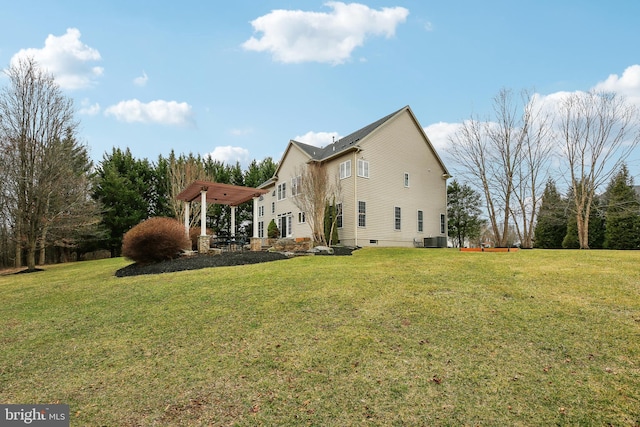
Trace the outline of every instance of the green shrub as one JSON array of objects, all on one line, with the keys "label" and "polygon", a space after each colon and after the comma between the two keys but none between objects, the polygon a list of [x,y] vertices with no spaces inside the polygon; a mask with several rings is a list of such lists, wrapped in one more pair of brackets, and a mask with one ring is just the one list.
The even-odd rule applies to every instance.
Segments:
[{"label": "green shrub", "polygon": [[268,225],[267,234],[268,238],[274,239],[279,237],[279,230],[274,220],[272,219],[270,223]]},{"label": "green shrub", "polygon": [[178,257],[181,251],[191,247],[191,241],[186,235],[184,225],[175,219],[162,217],[155,217],[144,221],[135,226],[126,233],[123,238],[122,252],[123,256],[140,264],[157,262]]}]

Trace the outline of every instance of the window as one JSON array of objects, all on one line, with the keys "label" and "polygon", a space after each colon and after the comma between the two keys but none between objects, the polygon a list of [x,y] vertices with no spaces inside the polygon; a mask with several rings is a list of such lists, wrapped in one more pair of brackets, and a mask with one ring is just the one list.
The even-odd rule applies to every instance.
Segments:
[{"label": "window", "polygon": [[299,212],[298,215],[298,223],[305,223],[306,221],[306,219],[305,212]]},{"label": "window", "polygon": [[369,162],[364,160],[359,159],[357,163],[357,175],[360,177],[369,178]]},{"label": "window", "polygon": [[259,221],[258,224],[258,236],[259,238],[263,238],[264,236],[264,223],[263,221]]},{"label": "window", "polygon": [[422,210],[418,210],[417,213],[417,224],[418,232],[423,232],[423,212]]},{"label": "window", "polygon": [[445,232],[446,221],[445,214],[441,214],[440,217],[440,233],[444,234]]},{"label": "window", "polygon": [[275,213],[275,202],[272,202],[271,205],[271,212],[272,214]]},{"label": "window", "polygon": [[340,163],[340,179],[344,179],[350,177],[351,175],[351,160],[347,160],[347,161]]},{"label": "window", "polygon": [[286,183],[282,183],[277,186],[277,200],[282,200],[286,198]]},{"label": "window", "polygon": [[358,201],[358,226],[361,227],[366,227],[366,202],[362,201]]},{"label": "window", "polygon": [[260,217],[264,216],[264,206],[259,206],[258,209],[258,216]]},{"label": "window", "polygon": [[291,179],[291,196],[295,196],[301,193],[302,176],[298,176]]},{"label": "window", "polygon": [[400,207],[396,207],[394,208],[395,230],[401,230],[401,209]]},{"label": "window", "polygon": [[409,187],[409,173],[405,172],[404,175],[404,187]]},{"label": "window", "polygon": [[338,203],[337,205],[336,203],[336,227],[338,228],[342,228],[343,226],[342,204],[343,203]]}]

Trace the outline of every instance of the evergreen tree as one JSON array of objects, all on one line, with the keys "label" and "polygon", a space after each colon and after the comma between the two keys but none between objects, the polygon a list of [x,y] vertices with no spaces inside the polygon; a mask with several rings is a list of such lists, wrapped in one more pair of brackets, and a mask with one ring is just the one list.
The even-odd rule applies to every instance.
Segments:
[{"label": "evergreen tree", "polygon": [[613,177],[607,189],[606,220],[606,227],[604,235],[604,248],[613,249],[636,249],[640,248],[640,202],[637,194],[634,189],[633,180],[625,164],[623,164],[618,174]]},{"label": "evergreen tree", "polygon": [[448,231],[454,242],[454,246],[461,247],[468,241],[479,238],[482,228],[486,221],[482,220],[480,216],[482,212],[481,208],[482,204],[480,194],[465,184],[461,186],[455,179],[447,188],[447,192],[448,206],[447,210],[448,216]]},{"label": "evergreen tree", "polygon": [[[563,247],[563,240],[567,233],[567,202],[557,190],[554,180],[549,180],[546,185],[542,198],[535,231],[535,236],[534,247],[546,249],[558,249]],[[577,227],[575,234],[577,240]]]},{"label": "evergreen tree", "polygon": [[98,166],[94,178],[93,198],[102,204],[102,224],[107,233],[107,245],[113,256],[119,256],[121,252],[122,237],[128,230],[142,221],[155,214],[155,209],[157,205],[157,193],[154,187],[154,170],[147,160],[135,160],[128,148],[124,152],[118,148],[114,148],[111,154],[105,154]]}]

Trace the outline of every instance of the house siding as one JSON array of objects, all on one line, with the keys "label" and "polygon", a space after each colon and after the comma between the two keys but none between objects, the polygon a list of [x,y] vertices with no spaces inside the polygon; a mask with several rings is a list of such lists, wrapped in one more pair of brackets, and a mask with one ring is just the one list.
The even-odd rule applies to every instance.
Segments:
[{"label": "house siding", "polygon": [[[414,246],[415,241],[422,242],[425,237],[447,236],[440,230],[440,216],[446,213],[446,170],[410,110],[406,108],[377,128],[343,154],[325,161],[330,183],[339,182],[340,190],[336,202],[342,203],[343,227],[337,229],[341,244],[357,246]],[[297,224],[298,210],[291,198],[291,180],[302,165],[309,161],[310,157],[294,144],[290,143],[281,161],[276,182],[267,189],[271,190],[259,204],[264,204],[265,216],[258,219],[264,221],[265,237],[269,220],[289,211],[293,216],[291,237],[308,237],[312,233],[308,224]],[[271,215],[271,202],[278,198],[271,195],[281,182],[287,182],[287,199],[276,202],[276,213]],[[366,202],[366,227],[358,227],[358,201]],[[340,179],[340,164],[351,159],[351,177]],[[358,177],[358,160],[368,161],[369,177]],[[395,230],[395,207],[401,210],[401,230]],[[418,211],[423,211],[423,232],[418,231]],[[405,187],[405,173],[409,173],[409,185]]]},{"label": "house siding", "polygon": [[[369,178],[351,176],[358,183],[351,183],[347,200],[357,199],[350,210],[355,213],[347,223],[352,225],[349,230],[345,229],[344,238],[346,244],[356,244],[357,200],[365,201],[367,205],[367,226],[357,230],[357,246],[377,245],[382,246],[413,246],[414,239],[421,240],[426,237],[447,235],[440,232],[440,214],[446,214],[446,180],[442,178],[445,172],[424,137],[419,127],[408,112],[404,112],[384,125],[359,145],[362,150],[353,156],[355,164],[359,158],[369,162]],[[401,207],[401,230],[395,230],[395,207]],[[418,233],[418,209],[423,211],[423,231]],[[409,186],[405,188],[404,173],[409,173]]]},{"label": "house siding", "polygon": [[[294,145],[290,145],[289,149],[285,154],[281,162],[281,167],[279,168],[276,182],[265,189],[269,190],[269,193],[265,194],[262,201],[258,200],[258,206],[264,206],[265,215],[258,218],[258,221],[264,221],[265,239],[267,236],[267,230],[269,222],[273,219],[280,229],[278,219],[290,213],[292,217],[291,224],[291,229],[287,231],[287,236],[292,238],[303,237],[308,237],[312,234],[308,223],[298,223],[298,215],[301,211],[295,204],[292,188],[291,181],[302,168],[304,168],[309,157]],[[283,200],[278,200],[278,186],[283,183],[286,183],[286,196]],[[272,213],[272,202],[275,202],[275,212]]]}]

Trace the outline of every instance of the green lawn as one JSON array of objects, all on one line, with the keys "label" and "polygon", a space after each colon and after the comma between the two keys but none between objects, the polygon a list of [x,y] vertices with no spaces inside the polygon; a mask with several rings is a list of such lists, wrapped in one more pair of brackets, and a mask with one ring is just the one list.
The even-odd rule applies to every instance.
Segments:
[{"label": "green lawn", "polygon": [[128,262],[118,259],[48,266],[44,272],[0,277],[0,403],[69,403],[72,426],[311,425],[317,426],[394,425],[537,426],[541,425],[640,426],[640,252],[594,251],[522,251],[514,253],[461,253],[455,250],[361,249],[349,257],[305,257],[262,264],[116,279],[114,272]]}]

